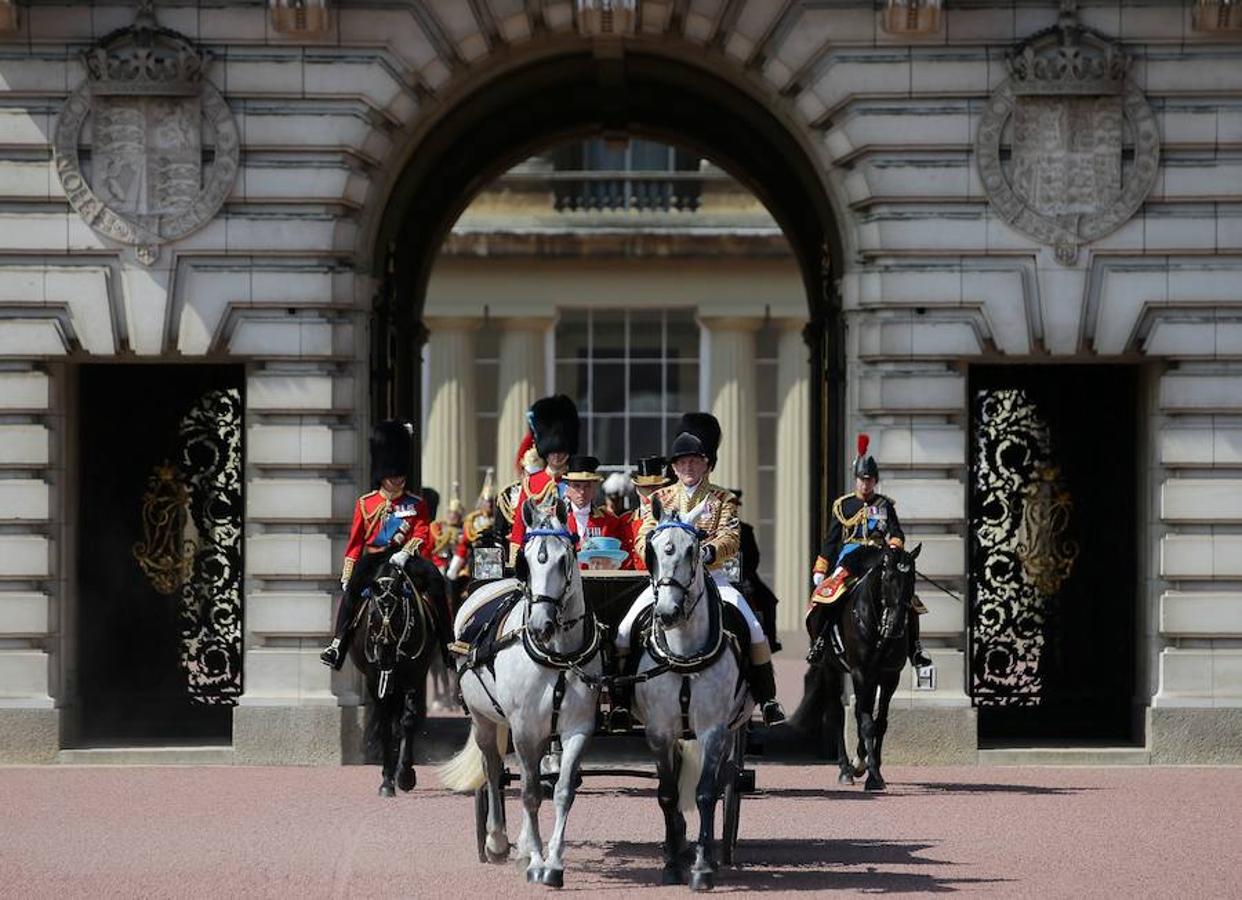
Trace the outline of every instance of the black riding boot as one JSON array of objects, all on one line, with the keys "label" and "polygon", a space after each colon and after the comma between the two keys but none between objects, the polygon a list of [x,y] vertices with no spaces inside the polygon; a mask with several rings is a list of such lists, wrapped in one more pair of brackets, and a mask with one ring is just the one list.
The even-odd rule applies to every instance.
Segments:
[{"label": "black riding boot", "polygon": [[336,671],[340,671],[348,654],[348,650],[352,628],[352,622],[356,605],[356,599],[352,592],[347,590],[343,595],[338,612],[333,641],[320,653],[320,658],[323,663]]},{"label": "black riding boot", "polygon": [[920,635],[919,614],[912,608],[908,613],[909,657],[912,666],[918,668],[932,666],[934,662],[921,646]]},{"label": "black riding boot", "polygon": [[786,717],[782,707],[776,699],[776,685],[773,665],[770,660],[760,664],[752,664],[750,672],[750,692],[754,698],[760,705],[765,724],[769,726],[779,724],[784,721]]}]

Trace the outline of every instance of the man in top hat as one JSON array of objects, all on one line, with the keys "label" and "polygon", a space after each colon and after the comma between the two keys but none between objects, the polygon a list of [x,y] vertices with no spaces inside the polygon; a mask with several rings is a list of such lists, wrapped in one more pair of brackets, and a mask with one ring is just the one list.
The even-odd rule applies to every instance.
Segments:
[{"label": "man in top hat", "polygon": [[569,458],[578,451],[579,419],[575,404],[567,395],[559,394],[538,400],[532,405],[527,415],[536,451],[546,464],[542,470],[524,476],[522,489],[514,506],[515,514],[509,535],[510,548],[509,565],[513,566],[524,542],[525,524],[520,511],[527,499],[541,505],[551,498],[565,496],[559,481],[566,470]]},{"label": "man in top hat", "polygon": [[[848,578],[855,573],[850,569],[850,555],[861,547],[869,545],[903,547],[905,537],[892,499],[876,491],[879,474],[877,461],[869,452],[869,435],[859,434],[857,448],[858,454],[853,463],[855,490],[836,499],[833,505],[828,533],[815,563],[812,576],[815,586],[812,602],[832,604],[846,591]],[[917,667],[932,665],[932,660],[923,650],[919,636],[918,616],[926,612],[926,608],[915,595],[908,621],[910,663]],[[822,656],[823,644],[814,645],[808,661],[814,663]]]},{"label": "man in top hat", "polygon": [[496,546],[495,539],[497,495],[493,468],[487,467],[484,482],[474,509],[464,519],[461,536],[446,575],[450,581],[454,581],[463,574],[470,574],[468,563],[475,547],[479,545]]},{"label": "man in top hat", "polygon": [[654,456],[641,458],[632,479],[639,498],[639,506],[626,515],[624,520],[628,530],[631,549],[631,559],[630,568],[641,571],[646,571],[646,563],[642,553],[637,551],[638,537],[644,520],[647,516],[650,508],[650,498],[657,490],[670,484],[672,480],[668,474],[668,462],[663,456]]},{"label": "man in top hat", "polygon": [[385,560],[400,567],[415,553],[431,559],[430,522],[422,498],[406,490],[412,447],[412,425],[387,420],[376,425],[370,442],[373,490],[361,496],[355,504],[340,581],[344,592],[338,611],[333,641],[321,652],[321,661],[339,671],[346,656],[355,613],[362,588],[378,562]]},{"label": "man in top hat", "polygon": [[[736,499],[730,492],[711,483],[708,475],[716,464],[721,435],[720,423],[710,413],[684,413],[668,455],[677,481],[654,492],[662,507],[684,513],[700,508],[695,526],[706,535],[699,544],[702,558],[723,599],[740,610],[748,624],[751,668],[750,691],[761,707],[765,723],[771,725],[784,721],[785,714],[776,698],[776,687],[769,643],[760,622],[723,570],[726,561],[738,552],[740,541]],[[649,587],[635,602],[618,628],[617,651],[619,659],[628,655],[630,630],[639,611],[654,601],[654,591]],[[636,550],[640,556],[644,554],[647,536],[657,525],[650,504],[640,530]],[[620,696],[614,703],[614,714],[621,720],[613,726],[619,729],[628,720],[628,696]]]},{"label": "man in top hat", "polygon": [[460,496],[460,484],[455,481],[452,485],[452,492],[445,519],[431,521],[430,532],[432,545],[431,556],[433,562],[442,573],[446,573],[454,555],[462,533],[462,527],[465,511]]},{"label": "man in top hat", "polygon": [[621,543],[621,550],[628,558],[630,551],[628,532],[622,520],[604,507],[594,505],[595,494],[604,478],[598,473],[599,461],[595,456],[575,455],[570,457],[566,470],[561,479],[569,509],[568,530],[579,538],[581,542],[597,537],[617,538]]}]

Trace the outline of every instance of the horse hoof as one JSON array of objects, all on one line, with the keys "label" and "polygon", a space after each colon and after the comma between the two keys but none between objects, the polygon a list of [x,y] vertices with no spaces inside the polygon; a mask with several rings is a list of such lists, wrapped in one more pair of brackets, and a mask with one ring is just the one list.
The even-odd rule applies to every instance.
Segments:
[{"label": "horse hoof", "polygon": [[536,867],[531,867],[526,870],[526,880],[528,883],[535,884],[541,882],[542,870]]},{"label": "horse hoof", "polygon": [[838,777],[838,783],[841,785],[855,785],[855,777],[852,772],[845,771],[840,773]]},{"label": "horse hoof", "polygon": [[490,848],[485,848],[485,853],[488,863],[493,864],[502,864],[508,860],[509,852],[507,848],[500,852],[494,851]]},{"label": "horse hoof", "polygon": [[397,785],[402,792],[410,792],[416,785],[417,781],[415,771],[411,768],[400,772],[397,777]]},{"label": "horse hoof", "polygon": [[667,886],[685,884],[685,879],[681,867],[676,865],[666,865],[662,874],[662,884]]},{"label": "horse hoof", "polygon": [[558,889],[564,887],[564,873],[562,869],[545,868],[540,882],[546,886]]},{"label": "horse hoof", "polygon": [[378,790],[378,796],[389,798],[395,797],[395,788],[391,782],[384,782]]},{"label": "horse hoof", "polygon": [[867,791],[882,791],[886,790],[886,784],[882,778],[873,778],[869,777],[866,782],[864,788]]},{"label": "horse hoof", "polygon": [[704,871],[702,872],[692,872],[690,878],[690,889],[693,891],[708,891],[714,889],[714,873],[710,871]]}]

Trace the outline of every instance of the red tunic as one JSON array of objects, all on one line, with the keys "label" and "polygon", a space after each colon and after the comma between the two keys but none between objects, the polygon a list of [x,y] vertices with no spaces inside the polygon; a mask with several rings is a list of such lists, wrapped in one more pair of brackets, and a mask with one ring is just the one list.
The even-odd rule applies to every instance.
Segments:
[{"label": "red tunic", "polygon": [[389,499],[379,490],[363,495],[356,503],[346,548],[342,578],[347,579],[364,551],[373,552],[396,546],[418,553],[430,560],[432,548],[430,524],[425,505],[419,496],[403,492]]},{"label": "red tunic", "polygon": [[540,503],[545,501],[551,493],[557,492],[560,475],[545,469],[523,478],[523,486],[514,508],[514,520],[509,534],[511,562],[516,559],[516,554],[520,552],[524,542],[525,528],[522,512],[522,508],[527,499]]},{"label": "red tunic", "polygon": [[626,539],[623,545],[630,553],[629,568],[640,571],[646,571],[645,558],[637,552],[637,539],[646,514],[646,505],[640,503],[640,507],[627,513],[621,520],[626,532]]}]

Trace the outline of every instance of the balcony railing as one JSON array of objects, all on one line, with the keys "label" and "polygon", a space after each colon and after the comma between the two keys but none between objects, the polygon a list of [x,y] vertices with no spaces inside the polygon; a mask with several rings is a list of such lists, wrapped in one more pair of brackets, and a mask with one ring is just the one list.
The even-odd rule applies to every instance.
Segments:
[{"label": "balcony railing", "polygon": [[698,210],[705,188],[728,185],[733,181],[727,174],[718,170],[685,171],[558,170],[554,171],[510,171],[501,179],[504,186],[526,190],[547,190],[552,194],[554,209],[559,212],[694,212]]}]

